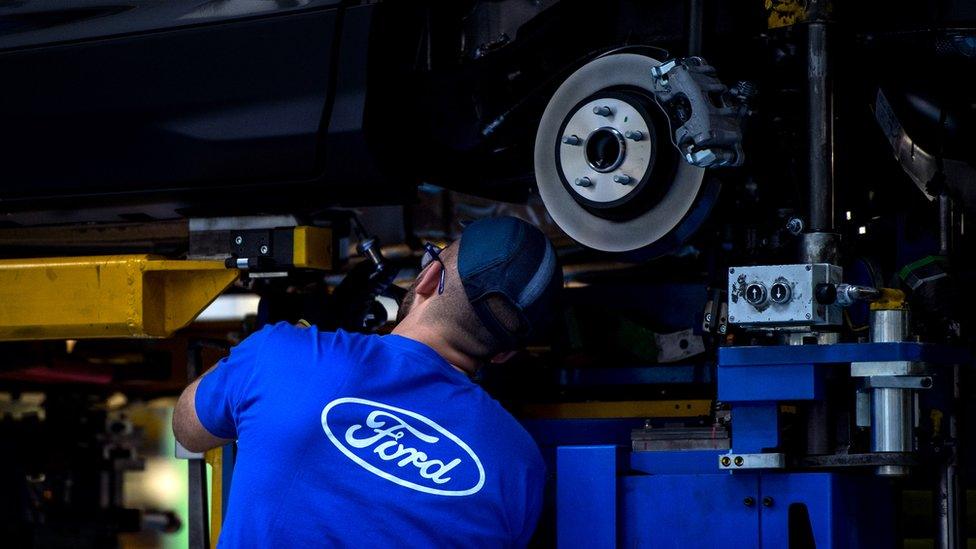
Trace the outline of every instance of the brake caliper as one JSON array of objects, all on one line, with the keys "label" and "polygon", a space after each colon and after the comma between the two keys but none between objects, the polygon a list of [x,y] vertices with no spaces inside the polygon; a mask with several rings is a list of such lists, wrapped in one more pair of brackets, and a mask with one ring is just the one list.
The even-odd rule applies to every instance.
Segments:
[{"label": "brake caliper", "polygon": [[674,144],[688,163],[703,168],[741,165],[744,160],[740,122],[746,110],[741,93],[732,93],[715,75],[715,69],[698,56],[670,60],[651,70],[652,88],[656,100],[670,119]]}]

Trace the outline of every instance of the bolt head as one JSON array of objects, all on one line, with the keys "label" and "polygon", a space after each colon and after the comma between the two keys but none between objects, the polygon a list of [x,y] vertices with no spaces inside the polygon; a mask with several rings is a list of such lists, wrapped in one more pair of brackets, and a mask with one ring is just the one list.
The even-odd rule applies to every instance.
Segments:
[{"label": "bolt head", "polygon": [[260,253],[263,254],[267,254],[269,250],[268,246],[266,245],[262,245],[260,248]]},{"label": "bolt head", "polygon": [[723,334],[727,333],[727,326],[723,324],[718,327],[718,330],[719,334]]},{"label": "bolt head", "polygon": [[803,231],[804,225],[801,219],[794,217],[789,220],[786,227],[789,232],[795,235],[797,235]]},{"label": "bolt head", "polygon": [[734,459],[734,463],[737,467],[741,467],[744,463],[744,459],[740,456],[736,456]]},{"label": "bolt head", "polygon": [[592,112],[599,116],[607,117],[612,116],[613,112],[611,108],[607,106],[594,106]]},{"label": "bolt head", "polygon": [[562,137],[562,143],[569,145],[576,146],[581,144],[581,140],[578,136],[574,135],[567,135]]},{"label": "bolt head", "polygon": [[642,131],[638,130],[633,130],[631,131],[626,131],[624,135],[626,139],[630,139],[634,141],[638,141],[642,140],[644,136]]},{"label": "bolt head", "polygon": [[727,456],[723,456],[721,459],[721,464],[726,467],[730,465],[731,464],[731,460],[732,459]]},{"label": "bolt head", "polygon": [[765,496],[762,501],[763,506],[767,507],[771,507],[774,503],[774,499],[773,498],[769,496]]},{"label": "bolt head", "polygon": [[237,236],[234,241],[236,245],[241,245],[243,242],[243,237],[241,236]]},{"label": "bolt head", "polygon": [[592,180],[588,177],[580,177],[575,180],[575,185],[581,187],[588,187],[593,185]]},{"label": "bolt head", "polygon": [[710,323],[712,320],[712,314],[710,313],[706,313],[704,317],[705,322],[706,322]]},{"label": "bolt head", "polygon": [[621,174],[613,176],[613,181],[620,184],[629,184],[634,180],[630,176]]},{"label": "bolt head", "polygon": [[755,502],[754,498],[748,496],[743,499],[743,504],[748,507],[749,507],[753,506]]}]

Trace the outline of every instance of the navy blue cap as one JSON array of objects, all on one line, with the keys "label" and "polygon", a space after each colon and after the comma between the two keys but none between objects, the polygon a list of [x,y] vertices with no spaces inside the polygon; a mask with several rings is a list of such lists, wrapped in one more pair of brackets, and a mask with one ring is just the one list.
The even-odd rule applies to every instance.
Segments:
[{"label": "navy blue cap", "polygon": [[[475,221],[465,228],[460,239],[458,254],[458,271],[468,299],[484,325],[492,334],[512,348],[522,345],[532,336],[545,330],[552,318],[555,301],[562,286],[562,274],[552,245],[547,237],[536,227],[515,217],[493,217]],[[491,296],[500,296],[517,312],[520,321],[518,330],[512,333],[496,317],[488,303]]]}]

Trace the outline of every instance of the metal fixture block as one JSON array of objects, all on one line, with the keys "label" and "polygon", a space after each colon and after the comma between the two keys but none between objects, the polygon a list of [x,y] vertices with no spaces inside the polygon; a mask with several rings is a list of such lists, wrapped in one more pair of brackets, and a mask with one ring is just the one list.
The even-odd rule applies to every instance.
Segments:
[{"label": "metal fixture block", "polygon": [[763,469],[784,469],[787,461],[784,453],[766,453],[736,454],[729,453],[720,456],[718,461],[719,469],[724,470]]},{"label": "metal fixture block", "polygon": [[728,319],[731,324],[748,327],[813,326],[838,325],[842,323],[842,309],[836,305],[822,305],[815,300],[815,290],[819,284],[839,284],[843,274],[841,267],[824,263],[806,264],[736,267],[729,269],[729,290]]}]

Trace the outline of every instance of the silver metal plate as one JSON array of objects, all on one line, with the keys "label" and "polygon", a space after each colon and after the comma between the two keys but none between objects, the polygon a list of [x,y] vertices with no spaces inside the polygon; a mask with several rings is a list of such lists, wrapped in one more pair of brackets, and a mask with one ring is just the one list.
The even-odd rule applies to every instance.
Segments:
[{"label": "silver metal plate", "polygon": [[719,456],[718,465],[721,470],[780,469],[785,468],[786,462],[786,456],[782,453],[770,453],[736,454],[730,453]]},{"label": "silver metal plate", "polygon": [[700,354],[705,352],[705,347],[702,337],[695,334],[691,328],[685,330],[668,334],[655,334],[654,338],[658,349],[657,361],[661,363],[666,363],[678,361],[693,356]]}]

